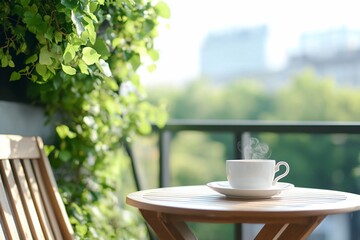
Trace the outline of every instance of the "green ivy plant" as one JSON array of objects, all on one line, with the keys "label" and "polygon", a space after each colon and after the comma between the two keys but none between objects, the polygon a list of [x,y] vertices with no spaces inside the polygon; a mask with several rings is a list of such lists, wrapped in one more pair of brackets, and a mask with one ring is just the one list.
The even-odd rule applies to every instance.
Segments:
[{"label": "green ivy plant", "polygon": [[113,203],[113,184],[104,173],[111,166],[110,162],[114,152],[138,134],[147,134],[151,132],[151,124],[164,125],[167,117],[165,110],[160,106],[154,106],[148,102],[138,74],[140,68],[155,69],[154,63],[160,56],[154,48],[153,40],[158,34],[159,17],[170,18],[170,10],[163,1],[155,2],[140,0],[5,0],[0,2],[0,48],[1,68],[11,72],[9,81],[14,81],[26,79],[32,82],[27,89],[30,97],[34,102],[43,105],[50,120],[56,123],[57,143],[48,147],[48,154],[55,171],[59,187],[78,239],[106,239],[113,238],[120,239],[139,238],[136,231],[121,226],[113,220],[115,211],[106,210],[106,203],[112,208],[121,203]]}]

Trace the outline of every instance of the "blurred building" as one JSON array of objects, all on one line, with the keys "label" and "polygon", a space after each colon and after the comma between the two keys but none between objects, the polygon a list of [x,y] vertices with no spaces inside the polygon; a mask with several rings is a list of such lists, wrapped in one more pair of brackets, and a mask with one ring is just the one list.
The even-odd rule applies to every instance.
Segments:
[{"label": "blurred building", "polygon": [[260,26],[258,27],[213,33],[211,33],[205,40],[200,53],[200,60],[201,74],[217,81],[226,78],[230,78],[234,76],[247,74],[255,72],[261,72],[266,70],[266,54],[267,30],[265,26]]},{"label": "blurred building", "polygon": [[252,79],[262,82],[267,89],[271,90],[275,90],[286,84],[295,75],[311,67],[317,76],[322,77],[329,77],[335,80],[337,85],[352,87],[360,87],[360,30],[351,30],[346,28],[332,29],[320,32],[305,33],[300,37],[298,48],[292,55],[288,57],[287,63],[283,69],[277,70],[272,70],[267,67],[267,58],[266,54],[267,40],[267,28],[262,26],[253,28],[237,30],[231,33],[227,32],[214,34],[209,35],[205,42],[201,51],[201,69],[202,75],[218,83],[224,83],[235,80],[248,79]]},{"label": "blurred building", "polygon": [[299,54],[304,55],[311,57],[323,58],[324,59],[333,57],[342,52],[352,52],[358,50],[360,47],[360,30],[353,30],[343,27],[341,28],[331,29],[323,31],[305,33],[300,37],[299,42]]},{"label": "blurred building", "polygon": [[338,85],[352,87],[360,87],[360,30],[352,30],[344,28],[340,28],[321,32],[308,33],[301,36],[299,43],[299,48],[298,53],[290,57],[287,68],[293,72],[310,67],[314,70],[317,75],[326,77],[330,77],[334,79]]}]

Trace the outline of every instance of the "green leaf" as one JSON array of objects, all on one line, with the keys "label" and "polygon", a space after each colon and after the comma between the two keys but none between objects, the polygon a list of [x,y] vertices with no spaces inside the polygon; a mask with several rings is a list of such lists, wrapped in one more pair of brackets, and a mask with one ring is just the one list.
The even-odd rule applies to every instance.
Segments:
[{"label": "green leaf", "polygon": [[163,128],[166,124],[168,120],[169,117],[167,111],[164,109],[160,109],[160,106],[158,110],[157,108],[155,123],[156,121],[156,125],[160,128]]},{"label": "green leaf", "polygon": [[130,59],[130,63],[132,66],[135,71],[140,65],[141,63],[140,55],[138,54],[134,54]]},{"label": "green leaf", "polygon": [[1,58],[1,67],[3,67],[4,68],[8,66],[8,58],[6,54],[5,56]]},{"label": "green leaf", "polygon": [[113,78],[106,78],[106,82],[109,87],[114,91],[118,91],[119,90],[119,86],[115,79]]},{"label": "green leaf", "polygon": [[87,42],[89,38],[89,32],[87,31],[83,31],[81,34],[80,38],[82,42]]},{"label": "green leaf", "polygon": [[92,45],[93,44],[94,46],[96,39],[96,33],[94,25],[91,23],[89,23],[85,28],[88,33],[88,37]]},{"label": "green leaf", "polygon": [[27,64],[25,65],[35,63],[38,59],[38,58],[37,54],[34,54],[32,55],[25,60],[25,64]]},{"label": "green leaf", "polygon": [[15,71],[13,72],[12,73],[10,77],[10,81],[15,81],[20,79],[21,77],[20,73],[19,73]]},{"label": "green leaf", "polygon": [[62,64],[61,63],[62,67],[62,70],[67,74],[71,75],[75,75],[76,73],[76,69],[70,66],[69,66]]},{"label": "green leaf", "polygon": [[25,53],[27,49],[27,45],[26,42],[23,42],[20,46],[20,47],[17,52],[17,54],[21,53]]},{"label": "green leaf", "polygon": [[77,8],[78,1],[76,0],[61,0],[61,4],[66,7],[70,9],[74,9]]},{"label": "green leaf", "polygon": [[120,37],[116,37],[118,38],[114,38],[112,42],[112,47],[115,48],[122,43],[123,39]]},{"label": "green leaf", "polygon": [[78,224],[75,226],[75,230],[74,231],[81,236],[85,236],[86,233],[89,232],[88,226],[82,224]]},{"label": "green leaf", "polygon": [[70,152],[67,150],[61,150],[59,153],[59,159],[60,159],[65,162],[70,160],[71,158],[71,152]]},{"label": "green leaf", "polygon": [[61,32],[56,31],[55,34],[55,43],[58,43],[62,41],[62,38],[63,36]]},{"label": "green leaf", "polygon": [[47,155],[48,155],[56,149],[54,145],[44,145],[44,150],[46,154]]},{"label": "green leaf", "polygon": [[65,139],[67,137],[71,138],[71,139],[76,137],[76,133],[72,132],[67,125],[59,125],[56,127],[56,131],[58,135],[61,139]]},{"label": "green leaf", "polygon": [[153,49],[152,49],[148,51],[148,54],[153,61],[157,61],[159,59],[159,55],[158,51],[157,51]]},{"label": "green leaf", "polygon": [[42,65],[38,63],[37,65],[36,63],[36,72],[41,76],[44,78],[46,77],[47,69],[48,68],[44,65]]},{"label": "green leaf", "polygon": [[39,63],[42,65],[51,65],[53,62],[51,58],[52,53],[48,51],[47,46],[45,46],[41,48],[39,56]]},{"label": "green leaf", "polygon": [[76,50],[77,50],[72,44],[68,43],[65,49],[63,56],[64,62],[67,63],[71,62],[75,57],[76,55]]},{"label": "green leaf", "polygon": [[[91,18],[88,18],[92,21],[90,22],[89,21],[88,19],[87,21],[88,23],[92,23],[95,22],[93,23],[98,23],[98,20],[96,16],[90,11],[91,12],[87,11],[86,10],[86,14]],[[84,19],[85,21],[85,16]]]},{"label": "green leaf", "polygon": [[57,69],[53,68],[55,67],[53,66],[49,65],[51,66],[47,66],[47,68],[53,75],[57,75],[56,74]]},{"label": "green leaf", "polygon": [[157,14],[162,17],[167,19],[170,18],[171,14],[171,10],[170,9],[166,3],[162,1],[161,1],[157,4],[156,4],[154,8]]},{"label": "green leaf", "polygon": [[147,68],[149,72],[151,72],[155,71],[157,67],[156,64],[152,64],[147,67]]},{"label": "green leaf", "polygon": [[82,59],[87,65],[91,65],[99,62],[100,55],[96,52],[96,50],[90,47],[84,47],[82,51],[83,56]]},{"label": "green leaf", "polygon": [[38,77],[39,76],[32,74],[30,78],[33,82],[37,82]]},{"label": "green leaf", "polygon": [[102,56],[103,59],[105,59],[111,55],[111,54],[106,44],[104,39],[98,38],[97,38],[95,43],[93,47],[97,52],[98,53]]},{"label": "green leaf", "polygon": [[140,134],[149,134],[151,132],[152,128],[151,129],[151,124],[143,119],[141,121],[137,122],[137,124],[138,130]]},{"label": "green leaf", "polygon": [[29,5],[30,1],[31,0],[21,0],[20,3],[21,1],[21,5],[25,7]]},{"label": "green leaf", "polygon": [[144,21],[142,29],[142,34],[148,34],[155,26],[155,25],[154,21],[148,19]]},{"label": "green leaf", "polygon": [[39,41],[40,44],[45,45],[47,44],[47,40],[44,35],[45,34],[37,34],[36,36],[38,41]]},{"label": "green leaf", "polygon": [[49,15],[45,15],[43,18],[44,20],[47,24],[51,23],[51,17]]},{"label": "green leaf", "polygon": [[11,60],[9,60],[8,66],[12,68],[15,67],[15,63]]},{"label": "green leaf", "polygon": [[53,41],[54,37],[54,29],[52,27],[48,27],[44,35],[46,38],[47,39],[51,41]]},{"label": "green leaf", "polygon": [[38,11],[36,10],[38,9],[31,11],[26,11],[24,14],[23,22],[25,23],[30,31],[34,33],[40,32],[44,32],[46,29],[46,25],[44,25],[44,23],[40,14],[34,11]]},{"label": "green leaf", "polygon": [[92,11],[92,13],[96,11],[98,7],[99,3],[100,4],[103,5],[104,0],[103,2],[102,0],[102,4],[100,2],[99,0],[96,2],[90,2],[89,5],[89,9],[91,13]]},{"label": "green leaf", "polygon": [[80,69],[81,73],[88,75],[89,74],[88,67],[83,60],[80,59],[78,63],[78,65]]}]

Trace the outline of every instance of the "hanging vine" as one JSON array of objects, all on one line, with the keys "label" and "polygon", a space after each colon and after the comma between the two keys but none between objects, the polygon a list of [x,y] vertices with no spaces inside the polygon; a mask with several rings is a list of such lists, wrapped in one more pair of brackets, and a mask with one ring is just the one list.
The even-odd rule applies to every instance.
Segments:
[{"label": "hanging vine", "polygon": [[120,234],[108,219],[101,223],[96,220],[96,213],[103,211],[100,202],[111,195],[112,185],[103,173],[108,166],[106,161],[115,149],[119,148],[122,143],[129,141],[137,134],[147,134],[151,132],[151,124],[164,125],[167,116],[162,106],[155,106],[146,101],[146,96],[137,73],[140,67],[154,69],[154,62],[159,58],[158,53],[154,48],[153,40],[157,35],[158,17],[170,18],[169,7],[162,1],[156,2],[137,0],[15,0],[0,1],[0,47],[1,69],[11,72],[8,81],[27,80],[33,82],[28,87],[28,94],[35,103],[43,105],[50,121],[55,122],[57,138],[56,145],[48,147],[48,154],[55,171],[58,183],[72,223],[79,239],[87,238],[106,239],[110,236],[119,239],[123,238],[130,230],[126,229]]}]

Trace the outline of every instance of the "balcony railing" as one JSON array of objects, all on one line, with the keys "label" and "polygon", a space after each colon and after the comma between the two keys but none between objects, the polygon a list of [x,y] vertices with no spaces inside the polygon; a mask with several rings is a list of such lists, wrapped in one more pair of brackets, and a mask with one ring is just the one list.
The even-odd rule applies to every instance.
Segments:
[{"label": "balcony railing", "polygon": [[[177,132],[184,131],[217,132],[234,134],[234,149],[237,149],[237,143],[240,141],[250,133],[276,133],[280,134],[293,133],[324,134],[360,134],[360,122],[275,122],[253,121],[209,120],[170,120],[164,128],[158,129],[159,137],[160,166],[159,175],[159,187],[170,186],[170,157],[170,146],[172,134]],[[239,151],[234,151],[234,157],[241,159],[243,157]]]},{"label": "balcony railing", "polygon": [[[164,128],[161,129],[155,128],[155,132],[159,134],[159,152],[160,156],[159,163],[159,176],[158,183],[160,187],[171,186],[170,157],[170,146],[173,134],[183,131],[197,131],[207,133],[229,133],[233,135],[234,143],[234,158],[241,159],[241,151],[236,150],[238,142],[243,140],[251,134],[256,133],[294,134],[352,134],[356,134],[360,136],[360,122],[319,122],[315,121],[297,122],[277,122],[261,121],[215,120],[170,120]],[[360,239],[359,232],[355,230],[360,222],[359,222],[359,217],[357,216],[351,226],[351,239]],[[235,236],[236,239],[241,239],[242,231],[241,226],[237,226]],[[134,173],[136,179],[136,170]]]}]

